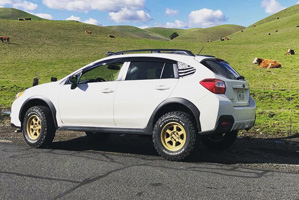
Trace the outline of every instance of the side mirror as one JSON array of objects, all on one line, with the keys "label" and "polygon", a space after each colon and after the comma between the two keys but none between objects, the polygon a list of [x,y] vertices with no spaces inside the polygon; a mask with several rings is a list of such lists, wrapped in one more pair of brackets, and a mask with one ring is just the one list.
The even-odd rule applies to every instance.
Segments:
[{"label": "side mirror", "polygon": [[70,77],[69,76],[69,80],[71,84],[71,89],[75,89],[78,85],[78,75],[74,75]]},{"label": "side mirror", "polygon": [[51,77],[51,82],[56,82],[57,80],[57,78],[55,77]]}]

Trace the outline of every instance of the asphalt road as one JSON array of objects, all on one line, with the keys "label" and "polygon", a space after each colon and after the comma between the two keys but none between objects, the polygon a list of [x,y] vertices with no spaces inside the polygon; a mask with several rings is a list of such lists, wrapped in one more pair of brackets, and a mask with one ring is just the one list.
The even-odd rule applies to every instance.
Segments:
[{"label": "asphalt road", "polygon": [[185,162],[168,162],[157,155],[149,138],[143,138],[136,136],[112,136],[109,140],[103,143],[89,141],[85,136],[66,140],[55,141],[49,149],[31,149],[25,143],[14,140],[0,139],[0,199],[299,199],[299,153],[296,145],[281,147],[281,143],[240,138],[234,146],[223,152],[212,152],[203,147],[199,148],[197,154],[191,159]]}]

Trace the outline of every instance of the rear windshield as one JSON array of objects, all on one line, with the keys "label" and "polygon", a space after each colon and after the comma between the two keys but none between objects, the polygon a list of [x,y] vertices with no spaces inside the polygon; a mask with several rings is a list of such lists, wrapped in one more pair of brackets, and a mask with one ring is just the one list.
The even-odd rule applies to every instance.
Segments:
[{"label": "rear windshield", "polygon": [[201,62],[201,63],[216,74],[222,76],[226,78],[231,79],[237,80],[238,76],[239,78],[240,76],[228,63],[224,61],[212,60],[205,60]]}]

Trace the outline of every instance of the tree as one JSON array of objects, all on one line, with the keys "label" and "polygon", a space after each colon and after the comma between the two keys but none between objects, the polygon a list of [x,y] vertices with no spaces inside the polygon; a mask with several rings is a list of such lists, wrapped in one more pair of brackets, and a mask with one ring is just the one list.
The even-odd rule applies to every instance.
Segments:
[{"label": "tree", "polygon": [[168,37],[172,40],[180,35],[176,32],[173,33]]}]

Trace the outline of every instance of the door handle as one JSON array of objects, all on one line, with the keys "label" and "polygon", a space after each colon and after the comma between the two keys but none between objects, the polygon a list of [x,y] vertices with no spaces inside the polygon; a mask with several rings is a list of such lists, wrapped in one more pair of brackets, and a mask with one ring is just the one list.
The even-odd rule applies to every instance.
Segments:
[{"label": "door handle", "polygon": [[160,85],[156,87],[156,90],[166,90],[170,89],[170,87],[165,85]]},{"label": "door handle", "polygon": [[102,90],[102,93],[107,93],[105,94],[109,93],[113,93],[114,91],[113,90],[109,88],[106,88]]}]

